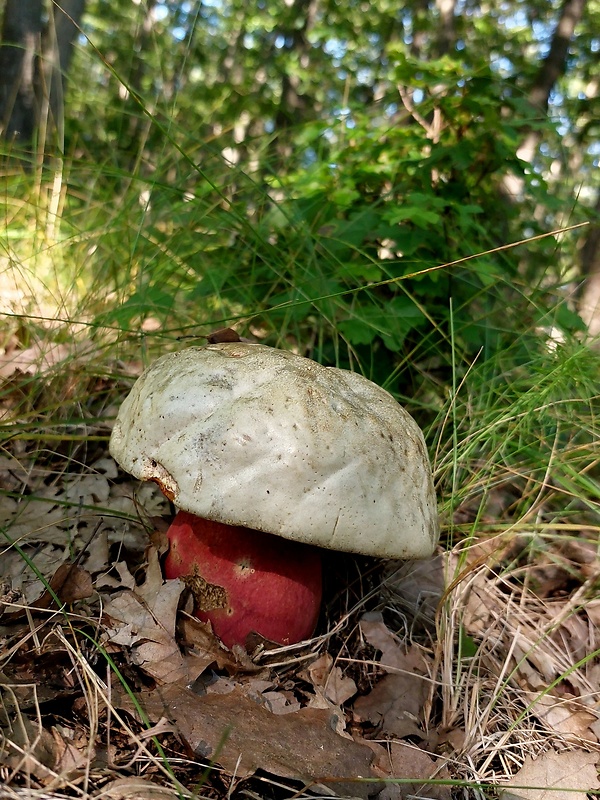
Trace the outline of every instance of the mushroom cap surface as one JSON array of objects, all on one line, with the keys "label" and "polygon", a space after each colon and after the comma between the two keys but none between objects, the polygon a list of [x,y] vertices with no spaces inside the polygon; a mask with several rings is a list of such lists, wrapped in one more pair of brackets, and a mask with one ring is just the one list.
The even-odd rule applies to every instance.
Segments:
[{"label": "mushroom cap surface", "polygon": [[216,522],[260,530],[329,549],[390,558],[425,558],[432,554],[438,538],[438,519],[431,470],[422,432],[412,418],[387,391],[356,373],[322,365],[293,353],[258,344],[236,342],[194,347],[161,357],[141,375],[120,408],[110,440],[110,452],[122,468],[139,479],[156,481],[179,509]]}]

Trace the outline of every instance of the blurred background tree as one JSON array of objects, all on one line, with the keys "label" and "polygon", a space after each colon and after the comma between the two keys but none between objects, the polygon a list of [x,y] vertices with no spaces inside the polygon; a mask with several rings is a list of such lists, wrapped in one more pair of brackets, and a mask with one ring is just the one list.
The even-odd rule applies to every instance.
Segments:
[{"label": "blurred background tree", "polygon": [[75,41],[85,6],[85,0],[61,0],[60,4],[49,3],[47,8],[41,0],[6,0],[3,13],[0,47],[0,128],[3,138],[25,148],[30,145],[36,132],[42,127],[45,136],[48,132],[55,137],[58,133],[62,142],[64,102],[63,78],[68,73]]}]

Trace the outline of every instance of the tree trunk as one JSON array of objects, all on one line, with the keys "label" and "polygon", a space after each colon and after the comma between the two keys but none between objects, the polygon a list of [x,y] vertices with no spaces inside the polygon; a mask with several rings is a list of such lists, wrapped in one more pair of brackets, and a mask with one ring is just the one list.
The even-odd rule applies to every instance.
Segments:
[{"label": "tree trunk", "polygon": [[[293,0],[290,6],[294,14],[293,24],[283,28],[280,32],[286,43],[285,50],[296,53],[300,62],[304,59],[309,60],[310,46],[307,38],[308,32],[313,28],[319,5],[319,0]],[[280,101],[276,113],[275,125],[277,130],[284,130],[290,125],[295,125],[304,120],[309,112],[315,110],[314,99],[300,94],[298,76],[291,73],[283,73],[281,77],[281,86]],[[285,157],[290,155],[286,152]]]},{"label": "tree trunk", "polygon": [[[575,28],[581,19],[585,10],[586,0],[565,0],[558,23],[554,32],[550,49],[540,68],[528,95],[529,102],[541,114],[547,114],[550,94],[558,79],[565,73],[569,46],[574,34]],[[530,131],[525,138],[519,149],[519,157],[529,162],[533,159],[541,137],[539,131]]]},{"label": "tree trunk", "polygon": [[529,93],[529,102],[543,112],[547,112],[550,93],[558,79],[564,74],[570,43],[574,35],[575,28],[583,16],[587,0],[565,0],[562,7],[559,20],[553,35],[550,50],[543,62]]},{"label": "tree trunk", "polygon": [[439,15],[439,25],[437,35],[437,53],[438,57],[448,54],[454,47],[456,43],[455,23],[455,14],[456,0],[436,0],[436,5]]},{"label": "tree trunk", "polygon": [[35,78],[41,43],[42,23],[42,0],[7,0],[5,8],[2,29],[2,42],[0,46],[0,133],[5,139],[21,144],[31,142],[36,125],[37,117],[35,90]]},{"label": "tree trunk", "polygon": [[595,219],[592,223],[582,249],[580,259],[581,269],[584,279],[579,302],[579,313],[586,324],[591,337],[600,337],[600,190],[595,204],[594,215]]},{"label": "tree trunk", "polygon": [[[285,133],[288,128],[305,121],[317,113],[317,104],[313,98],[300,93],[300,81],[297,75],[292,72],[282,72],[280,86],[280,99],[275,112],[275,131],[280,135],[274,137],[271,148],[270,169],[276,172],[288,163],[293,153],[293,148]],[[285,42],[286,51],[295,53],[300,63],[304,61],[307,65],[310,60],[310,45],[307,37],[314,24],[319,6],[321,0],[291,0],[287,5],[291,9],[290,18],[285,26],[282,26],[279,32]]]},{"label": "tree trunk", "polygon": [[41,122],[45,125],[49,116],[54,126],[62,128],[64,85],[64,78],[70,63],[74,43],[84,10],[85,0],[58,0],[50,5],[49,21],[45,29],[43,24],[44,8],[43,0],[7,0],[4,12],[0,49],[0,136],[26,149],[32,142]]},{"label": "tree trunk", "polygon": [[53,24],[48,24],[43,43],[44,73],[45,89],[47,93],[49,108],[55,126],[59,127],[64,113],[64,94],[65,78],[68,72],[75,42],[85,6],[85,0],[60,0],[51,4],[51,9],[53,13]]},{"label": "tree trunk", "polygon": [[[542,62],[528,93],[529,102],[541,114],[547,114],[550,94],[558,79],[565,73],[569,46],[574,34],[575,28],[582,18],[586,5],[586,0],[564,0],[548,54]],[[531,130],[526,132],[517,152],[520,159],[531,163],[541,140],[540,130]],[[514,175],[507,175],[503,180],[501,189],[506,200],[519,199],[523,196],[524,180]]]}]

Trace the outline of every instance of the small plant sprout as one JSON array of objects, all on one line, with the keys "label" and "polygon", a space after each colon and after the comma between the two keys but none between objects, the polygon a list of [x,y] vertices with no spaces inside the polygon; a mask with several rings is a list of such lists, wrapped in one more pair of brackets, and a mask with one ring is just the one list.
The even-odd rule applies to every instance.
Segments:
[{"label": "small plant sprout", "polygon": [[167,534],[171,547],[165,563],[166,578],[182,577],[194,592],[198,617],[209,621],[225,645],[243,644],[252,631],[280,644],[292,644],[312,635],[317,621],[321,596],[320,548],[387,558],[422,558],[430,556],[438,539],[437,511],[431,471],[423,435],[411,416],[385,390],[354,372],[323,366],[307,358],[259,344],[228,342],[190,348],[158,359],[142,374],[121,406],[110,440],[110,453],[124,469],[139,479],[155,481],[179,510]]}]

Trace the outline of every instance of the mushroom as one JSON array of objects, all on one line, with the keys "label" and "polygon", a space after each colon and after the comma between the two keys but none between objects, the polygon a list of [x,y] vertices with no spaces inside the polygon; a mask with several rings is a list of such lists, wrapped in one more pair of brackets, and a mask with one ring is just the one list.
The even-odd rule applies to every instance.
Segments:
[{"label": "mushroom", "polygon": [[179,511],[167,534],[171,547],[165,563],[165,577],[182,577],[195,593],[197,616],[209,620],[226,646],[243,642],[251,631],[284,645],[311,636],[318,617],[321,589],[319,548],[394,559],[430,557],[438,539],[437,512],[430,465],[422,432],[409,414],[385,390],[356,373],[322,365],[293,353],[253,343],[227,342],[192,348],[160,357],[139,378],[119,410],[110,441],[110,453],[124,469],[139,479],[155,481]]}]

